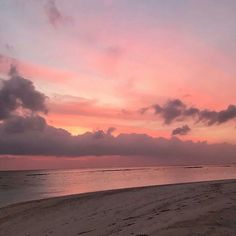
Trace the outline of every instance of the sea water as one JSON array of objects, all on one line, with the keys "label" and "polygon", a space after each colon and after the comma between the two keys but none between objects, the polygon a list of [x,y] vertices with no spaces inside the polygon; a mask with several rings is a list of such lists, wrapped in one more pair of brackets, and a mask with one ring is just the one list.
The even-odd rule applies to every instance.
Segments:
[{"label": "sea water", "polygon": [[15,203],[66,195],[115,189],[134,187],[145,186],[170,184],[202,181],[228,179],[236,179],[236,165],[230,165],[226,166],[171,166],[135,168],[123,168],[89,169],[46,170],[22,171],[0,171],[0,207],[1,207]]}]

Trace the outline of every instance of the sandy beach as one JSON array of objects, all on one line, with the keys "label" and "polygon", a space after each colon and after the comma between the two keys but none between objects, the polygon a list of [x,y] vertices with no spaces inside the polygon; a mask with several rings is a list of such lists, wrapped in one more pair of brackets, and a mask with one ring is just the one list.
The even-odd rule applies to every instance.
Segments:
[{"label": "sandy beach", "polygon": [[21,203],[2,208],[0,210],[0,236],[60,236],[97,235],[101,236],[112,235],[134,235],[138,236],[155,235],[236,235],[236,180],[227,180],[223,181],[216,181],[197,183],[168,185],[99,192],[68,196]]}]

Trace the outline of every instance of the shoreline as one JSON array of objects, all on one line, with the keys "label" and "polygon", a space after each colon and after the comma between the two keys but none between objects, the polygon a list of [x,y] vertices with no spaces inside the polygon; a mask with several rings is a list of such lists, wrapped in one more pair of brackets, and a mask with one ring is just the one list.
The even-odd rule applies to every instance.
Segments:
[{"label": "shoreline", "polygon": [[194,182],[188,182],[174,183],[164,184],[152,185],[142,186],[132,187],[113,189],[103,190],[88,192],[77,193],[73,194],[63,195],[53,197],[49,197],[37,199],[30,200],[9,204],[0,207],[0,211],[5,209],[6,208],[10,208],[17,207],[23,205],[33,204],[40,203],[43,201],[62,200],[67,199],[67,200],[75,198],[86,197],[91,195],[95,195],[105,193],[117,193],[126,191],[137,190],[147,188],[163,187],[168,186],[182,185],[195,184],[206,183],[219,182],[232,181],[236,181],[236,179],[229,178],[229,179],[210,180],[206,180]]},{"label": "shoreline", "polygon": [[[236,179],[229,179],[227,180],[220,180],[149,186],[110,190],[62,196],[25,202],[18,203],[0,208],[0,236],[10,235],[28,235],[32,236],[37,235],[99,235],[170,235],[174,234],[187,235],[192,235],[205,232],[209,235],[236,235]],[[228,214],[233,222],[229,224]]]}]

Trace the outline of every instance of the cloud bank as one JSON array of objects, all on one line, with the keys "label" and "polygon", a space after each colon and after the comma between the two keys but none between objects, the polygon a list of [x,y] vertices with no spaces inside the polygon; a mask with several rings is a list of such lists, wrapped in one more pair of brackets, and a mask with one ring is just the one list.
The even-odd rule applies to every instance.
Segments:
[{"label": "cloud bank", "polygon": [[161,138],[154,138],[144,134],[121,134],[116,137],[107,132],[101,130],[94,132],[88,132],[82,135],[73,136],[65,130],[56,128],[48,125],[42,117],[35,116],[31,117],[16,117],[9,119],[0,126],[0,154],[25,155],[66,156],[70,157],[91,156],[115,156],[119,155],[124,156],[142,156],[146,158],[153,157],[166,160],[169,164],[178,162],[184,159],[189,163],[193,163],[199,160],[204,163],[231,162],[235,161],[236,146],[228,144],[208,144],[205,142],[182,141],[176,138],[169,139]]},{"label": "cloud bank", "polygon": [[[46,96],[37,90],[31,81],[24,78],[19,75],[16,68],[12,67],[9,76],[9,80],[2,80],[0,95],[1,120],[0,125],[0,154],[3,155],[9,154],[14,155],[35,155],[76,157],[83,156],[106,156],[110,155],[154,157],[155,158],[166,159],[169,164],[173,163],[184,158],[190,161],[190,163],[199,159],[205,162],[211,161],[212,162],[222,161],[235,162],[236,145],[224,144],[208,144],[205,142],[182,141],[176,138],[167,139],[163,138],[156,138],[143,134],[121,134],[116,137],[112,135],[116,128],[110,127],[107,131],[99,130],[94,132],[90,132],[80,135],[74,136],[65,130],[48,125],[46,121],[40,114],[47,112],[46,103]],[[155,106],[156,113],[161,113],[168,123],[188,112],[188,116],[196,113],[195,111],[188,108],[179,100],[175,100],[162,107]],[[183,126],[172,132],[176,134],[184,135],[190,131],[189,126]],[[224,120],[221,113],[217,113],[217,117],[221,117],[222,122],[232,117],[230,108],[227,117],[223,111]]]}]

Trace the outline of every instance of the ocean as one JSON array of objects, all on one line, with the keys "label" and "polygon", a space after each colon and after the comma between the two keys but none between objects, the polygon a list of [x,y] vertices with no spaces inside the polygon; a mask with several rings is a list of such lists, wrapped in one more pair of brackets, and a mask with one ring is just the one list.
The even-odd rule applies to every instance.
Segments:
[{"label": "ocean", "polygon": [[236,165],[226,165],[224,166],[173,166],[133,168],[116,168],[94,169],[78,169],[56,170],[10,171],[0,171],[0,208],[11,204],[28,201],[59,196],[106,190],[145,186],[171,184],[180,183],[227,179],[236,179]]}]

